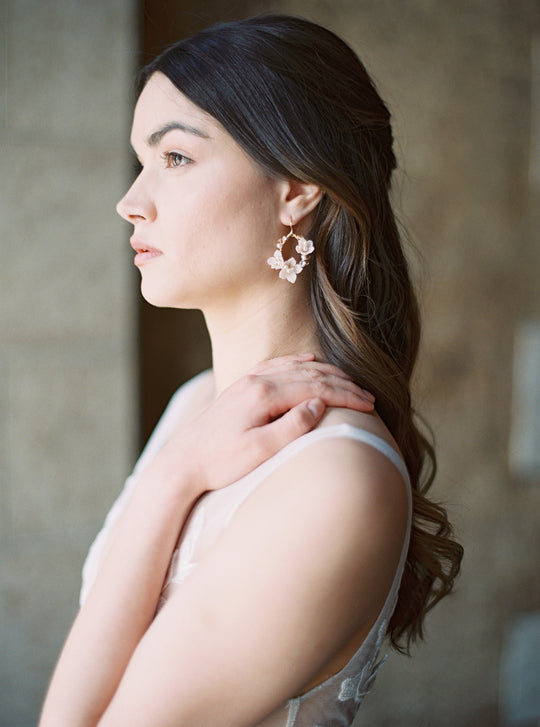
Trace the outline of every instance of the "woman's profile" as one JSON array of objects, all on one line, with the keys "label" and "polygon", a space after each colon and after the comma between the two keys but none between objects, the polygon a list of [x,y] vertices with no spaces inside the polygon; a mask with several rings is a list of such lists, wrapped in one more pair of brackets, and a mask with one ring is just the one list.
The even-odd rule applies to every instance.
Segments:
[{"label": "woman's profile", "polygon": [[409,388],[421,334],[417,306],[389,194],[395,161],[389,113],[360,60],[343,41],[326,29],[298,18],[274,14],[218,25],[170,47],[142,71],[130,140],[141,170],[116,209],[133,227],[132,246],[144,296],[152,305],[203,310],[212,345],[213,368],[183,385],[172,399],[92,547],[84,567],[80,609],[55,669],[39,727],[209,727],[332,727],[350,725],[379,668],[384,638],[404,653],[422,635],[425,613],[451,590],[462,558],[444,510],[425,497],[434,473],[434,451],[416,426]]}]

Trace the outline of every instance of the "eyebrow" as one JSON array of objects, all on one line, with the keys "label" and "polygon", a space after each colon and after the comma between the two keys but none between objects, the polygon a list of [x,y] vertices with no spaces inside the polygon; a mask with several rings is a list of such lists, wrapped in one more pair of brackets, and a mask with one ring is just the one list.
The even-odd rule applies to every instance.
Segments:
[{"label": "eyebrow", "polygon": [[173,130],[180,130],[199,137],[206,139],[210,138],[208,134],[197,128],[180,122],[173,121],[165,124],[159,129],[150,135],[147,140],[147,144],[151,147],[156,146],[167,133]]}]

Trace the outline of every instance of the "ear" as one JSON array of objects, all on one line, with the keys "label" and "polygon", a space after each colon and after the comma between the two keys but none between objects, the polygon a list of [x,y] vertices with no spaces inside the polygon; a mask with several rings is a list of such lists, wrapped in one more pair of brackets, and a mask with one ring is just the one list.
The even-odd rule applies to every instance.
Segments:
[{"label": "ear", "polygon": [[283,225],[287,227],[291,224],[297,225],[316,208],[322,197],[323,193],[319,186],[315,184],[302,182],[294,180],[284,180],[280,203],[280,220]]}]

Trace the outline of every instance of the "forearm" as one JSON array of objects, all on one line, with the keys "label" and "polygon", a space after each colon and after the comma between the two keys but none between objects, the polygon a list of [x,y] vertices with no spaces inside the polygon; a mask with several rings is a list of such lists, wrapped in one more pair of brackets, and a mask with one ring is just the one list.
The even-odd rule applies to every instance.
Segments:
[{"label": "forearm", "polygon": [[153,619],[168,566],[182,526],[197,497],[187,472],[181,479],[176,472],[173,481],[167,469],[166,457],[142,477],[130,502],[118,523],[97,577],[86,602],[77,617],[62,652],[51,683],[39,727],[94,727],[112,698],[135,649]]}]

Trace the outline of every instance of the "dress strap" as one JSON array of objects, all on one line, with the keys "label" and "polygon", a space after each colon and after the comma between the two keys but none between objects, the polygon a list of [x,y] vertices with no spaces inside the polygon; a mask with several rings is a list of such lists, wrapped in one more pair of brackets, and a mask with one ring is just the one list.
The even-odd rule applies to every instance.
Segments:
[{"label": "dress strap", "polygon": [[410,495],[410,478],[405,464],[399,453],[387,442],[380,437],[364,429],[344,423],[334,425],[324,426],[306,433],[283,448],[258,468],[266,475],[281,465],[297,453],[313,443],[326,439],[337,438],[349,438],[366,444],[376,449],[388,459],[397,468],[405,483]]}]

